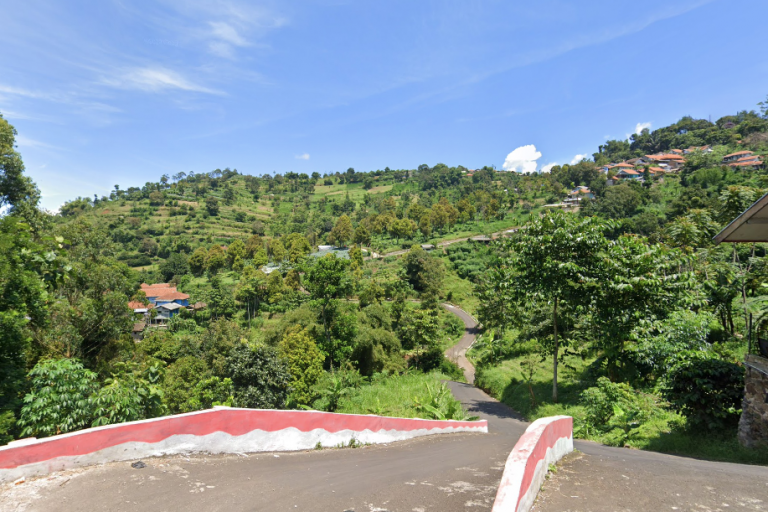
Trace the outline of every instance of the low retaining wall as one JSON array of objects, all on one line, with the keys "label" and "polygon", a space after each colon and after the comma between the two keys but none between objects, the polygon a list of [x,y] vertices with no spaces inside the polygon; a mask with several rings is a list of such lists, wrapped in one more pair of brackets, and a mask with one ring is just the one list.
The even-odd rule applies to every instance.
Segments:
[{"label": "low retaining wall", "polygon": [[524,435],[519,439],[507,460],[492,512],[528,512],[533,504],[550,465],[573,451],[573,419],[567,415],[538,419],[528,427]]},{"label": "low retaining wall", "polygon": [[209,410],[94,428],[38,440],[22,440],[0,448],[0,482],[14,480],[20,477],[41,475],[68,468],[155,456],[199,452],[214,453],[237,453],[304,450],[316,447],[319,442],[325,448],[347,443],[353,438],[360,443],[387,443],[427,435],[460,432],[488,432],[487,421],[446,421],[394,418],[368,415],[355,415],[308,411],[286,411],[243,409],[218,407]]}]

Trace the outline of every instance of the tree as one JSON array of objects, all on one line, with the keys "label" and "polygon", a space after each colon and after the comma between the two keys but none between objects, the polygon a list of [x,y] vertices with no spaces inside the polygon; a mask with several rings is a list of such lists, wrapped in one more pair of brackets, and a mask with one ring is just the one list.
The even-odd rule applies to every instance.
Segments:
[{"label": "tree", "polygon": [[719,221],[726,223],[730,222],[737,217],[751,205],[756,199],[757,195],[755,190],[748,187],[740,186],[730,186],[722,192],[719,198],[720,204],[720,208],[718,214]]},{"label": "tree", "polygon": [[167,409],[162,401],[163,394],[159,387],[159,383],[162,376],[159,366],[152,366],[143,371],[138,370],[134,365],[128,365],[124,363],[118,363],[111,377],[105,380],[105,385],[90,397],[93,418],[92,427],[100,426],[157,417],[167,413]]},{"label": "tree", "polygon": [[287,254],[285,247],[279,239],[270,240],[268,248],[273,260],[274,264],[279,264],[284,261]]},{"label": "tree", "polygon": [[93,370],[114,357],[119,347],[120,337],[129,332],[133,322],[133,311],[126,305],[136,289],[132,271],[126,265],[115,260],[116,247],[106,229],[90,220],[82,217],[61,228],[62,237],[68,241],[68,250],[63,261],[69,268],[67,279],[61,280],[55,288],[56,301],[51,302],[48,324],[44,329],[42,325],[34,332],[37,349],[49,358],[76,357]]},{"label": "tree", "polygon": [[88,370],[76,359],[42,360],[30,371],[31,390],[24,398],[24,404],[18,424],[22,427],[22,436],[46,437],[74,431],[90,426],[92,418],[92,407],[89,399],[90,395],[98,389],[97,377],[95,373]]},{"label": "tree", "polygon": [[280,343],[278,350],[279,354],[287,363],[292,379],[290,384],[292,389],[291,396],[292,401],[300,405],[309,405],[314,397],[313,387],[323,375],[323,368],[324,356],[306,330],[294,330],[286,335]]},{"label": "tree", "polygon": [[354,243],[363,246],[369,246],[371,242],[371,236],[367,229],[361,225],[355,229],[353,240]]},{"label": "tree", "polygon": [[425,215],[421,217],[419,224],[419,229],[423,236],[427,239],[431,236],[432,227],[429,214],[425,214]]},{"label": "tree", "polygon": [[406,279],[414,289],[422,293],[423,299],[436,301],[442,286],[444,275],[444,269],[440,260],[431,256],[418,245],[413,245],[402,261],[403,269]]},{"label": "tree", "polygon": [[[560,347],[558,335],[558,316],[562,301],[567,303],[572,308],[589,305],[591,288],[597,280],[597,267],[601,252],[605,250],[607,241],[603,235],[606,225],[594,218],[581,219],[559,211],[546,213],[542,218],[532,221],[511,240],[502,244],[509,252],[502,264],[512,268],[512,273],[500,273],[496,276],[503,280],[497,286],[522,294],[521,301],[527,298],[544,302],[550,306],[553,329],[553,401],[557,401],[557,376]],[[515,280],[511,283],[507,281],[510,277]]]},{"label": "tree", "polygon": [[646,318],[664,319],[675,310],[689,305],[692,298],[690,294],[696,285],[693,273],[688,271],[690,258],[677,249],[672,249],[660,244],[650,244],[641,237],[625,235],[610,243],[605,251],[605,257],[601,259],[597,278],[600,285],[592,288],[593,311],[591,318],[598,347],[602,353],[612,382],[630,376],[631,369],[626,349],[634,330]]},{"label": "tree", "polygon": [[210,274],[214,274],[226,266],[226,256],[224,250],[219,244],[214,245],[208,250],[205,262],[206,269]]},{"label": "tree", "polygon": [[286,363],[279,358],[274,348],[263,345],[252,346],[246,343],[239,343],[234,346],[226,360],[226,373],[231,376],[232,383],[234,387],[234,406],[261,409],[285,409],[286,400],[290,391],[291,374]]},{"label": "tree", "polygon": [[278,270],[274,270],[267,276],[267,295],[271,304],[275,304],[279,302],[283,299],[283,295],[285,288],[282,276]]},{"label": "tree", "polygon": [[186,255],[182,253],[173,253],[159,265],[159,270],[165,282],[170,281],[175,276],[182,276],[188,274],[190,270],[190,266]]},{"label": "tree", "polygon": [[214,216],[218,215],[220,210],[219,203],[217,198],[213,196],[208,196],[205,200],[205,206],[207,211],[209,215]]},{"label": "tree", "polygon": [[247,258],[253,258],[258,251],[263,249],[263,242],[260,236],[254,234],[249,237],[245,245],[246,255]]},{"label": "tree", "polygon": [[268,264],[268,258],[266,250],[264,248],[260,248],[254,255],[253,260],[253,265],[259,268],[264,266]]},{"label": "tree", "polygon": [[26,204],[34,209],[39,199],[39,192],[34,184],[24,173],[24,165],[20,155],[14,148],[16,144],[15,138],[17,134],[15,128],[11,125],[0,115],[0,211],[5,207],[9,206],[11,212],[19,211]]},{"label": "tree", "polygon": [[5,436],[3,423],[12,423],[13,418],[21,406],[20,399],[26,384],[27,357],[34,326],[46,323],[48,298],[45,281],[53,285],[58,278],[57,266],[61,264],[59,258],[48,258],[54,255],[32,241],[30,226],[21,222],[15,215],[0,218],[0,444]]},{"label": "tree", "polygon": [[347,215],[341,215],[337,221],[329,236],[332,243],[344,247],[347,241],[352,240],[354,233],[352,223],[350,219]]},{"label": "tree", "polygon": [[343,352],[338,344],[339,340],[335,344],[332,338],[332,325],[336,316],[340,314],[338,306],[338,299],[345,296],[351,292],[352,285],[348,270],[349,261],[337,258],[335,254],[328,254],[318,259],[306,270],[305,286],[316,307],[319,308],[324,332],[325,342],[324,350],[329,357],[331,370],[333,368],[335,356]]},{"label": "tree", "polygon": [[306,237],[297,233],[293,233],[286,237],[286,243],[288,247],[288,258],[291,263],[295,264],[312,252],[312,247]]},{"label": "tree", "polygon": [[206,263],[205,262],[207,257],[208,251],[203,247],[198,247],[189,258],[188,262],[190,269],[195,276],[201,276],[205,270]]},{"label": "tree", "polygon": [[598,202],[600,211],[607,217],[613,219],[618,219],[630,217],[634,214],[641,202],[641,197],[639,193],[627,184],[616,185],[605,190],[604,197]]},{"label": "tree", "polygon": [[235,299],[245,304],[249,323],[252,315],[255,315],[259,310],[260,303],[267,296],[267,276],[262,271],[249,266],[244,269],[240,279],[235,289]]},{"label": "tree", "polygon": [[245,245],[241,239],[235,239],[228,247],[226,252],[227,262],[231,269],[237,259],[243,260],[246,256],[246,250]]}]

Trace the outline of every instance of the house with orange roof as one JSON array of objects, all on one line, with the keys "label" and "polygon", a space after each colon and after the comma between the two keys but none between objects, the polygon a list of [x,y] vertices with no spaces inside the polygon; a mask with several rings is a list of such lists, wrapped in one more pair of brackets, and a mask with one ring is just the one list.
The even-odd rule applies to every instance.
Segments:
[{"label": "house with orange roof", "polygon": [[643,173],[638,171],[634,169],[630,169],[622,168],[614,176],[614,178],[619,179],[642,179]]},{"label": "house with orange roof", "polygon": [[155,284],[150,285],[144,284],[141,285],[141,290],[145,292],[148,300],[151,304],[158,306],[162,304],[171,303],[173,302],[185,307],[189,305],[189,295],[177,291],[176,287],[170,285],[165,283]]},{"label": "house with orange roof", "polygon": [[744,150],[746,151],[741,151],[730,154],[725,156],[722,161],[724,163],[736,162],[741,159],[755,154],[751,151]]}]

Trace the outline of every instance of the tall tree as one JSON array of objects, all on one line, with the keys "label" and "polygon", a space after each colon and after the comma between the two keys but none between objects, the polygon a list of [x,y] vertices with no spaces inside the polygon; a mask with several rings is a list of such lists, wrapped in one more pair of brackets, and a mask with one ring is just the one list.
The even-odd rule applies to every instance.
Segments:
[{"label": "tall tree", "polygon": [[[502,281],[497,285],[510,290],[510,285],[519,293],[549,305],[552,319],[553,333],[552,355],[553,359],[553,401],[558,400],[557,376],[560,348],[558,316],[564,301],[572,308],[589,305],[590,299],[590,289],[596,282],[598,264],[601,252],[605,250],[607,241],[603,234],[607,225],[594,218],[581,219],[563,212],[557,211],[548,213],[530,223],[513,238],[503,243],[509,253],[502,263],[512,268],[513,272],[496,274]],[[510,277],[514,278],[513,284],[505,281]]]},{"label": "tall tree", "polygon": [[348,241],[352,240],[354,232],[351,220],[346,214],[340,216],[330,234],[330,238],[333,243],[343,247],[346,243]]},{"label": "tall tree", "polygon": [[339,355],[343,353],[338,345],[341,340],[332,340],[332,326],[335,316],[340,314],[338,300],[350,293],[352,289],[352,284],[348,269],[349,264],[348,260],[337,258],[335,254],[329,254],[317,260],[306,272],[305,286],[315,305],[319,310],[324,332],[325,342],[323,348],[330,360],[330,368],[334,368],[334,359],[338,360]]}]

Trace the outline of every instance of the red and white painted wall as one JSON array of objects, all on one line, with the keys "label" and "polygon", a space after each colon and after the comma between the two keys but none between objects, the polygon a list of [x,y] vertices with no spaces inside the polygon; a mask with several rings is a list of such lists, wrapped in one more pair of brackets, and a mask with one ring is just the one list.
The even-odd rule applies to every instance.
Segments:
[{"label": "red and white painted wall", "polygon": [[518,441],[508,457],[492,511],[497,512],[528,512],[532,506],[548,471],[549,465],[559,460],[567,454],[573,451],[573,419],[567,415],[538,419],[528,427],[525,433]]},{"label": "red and white painted wall", "polygon": [[330,447],[346,444],[353,438],[359,443],[380,444],[428,435],[459,432],[488,432],[487,421],[444,421],[330,413],[313,411],[285,411],[244,409],[218,407],[209,410],[94,428],[37,440],[21,440],[0,448],[0,482],[11,481],[21,477],[41,475],[68,468],[155,456],[201,452],[212,453],[238,453],[306,450],[320,445]]}]

